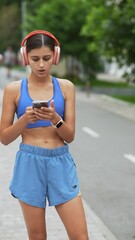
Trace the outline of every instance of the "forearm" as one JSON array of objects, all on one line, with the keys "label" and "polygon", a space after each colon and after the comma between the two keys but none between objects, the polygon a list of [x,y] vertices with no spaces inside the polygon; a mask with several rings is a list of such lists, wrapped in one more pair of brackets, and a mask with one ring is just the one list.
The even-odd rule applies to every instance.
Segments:
[{"label": "forearm", "polygon": [[[74,127],[74,123],[73,125],[69,124],[67,124],[64,120],[62,124],[59,128],[56,128],[56,130],[58,134],[62,139],[68,143],[72,142],[74,139],[75,132]],[[60,119],[61,119],[59,115],[56,115],[55,117],[51,122],[53,126],[54,128],[57,122],[58,123]]]},{"label": "forearm", "polygon": [[66,142],[69,143],[73,141],[74,139],[75,132],[74,132],[72,128],[68,126],[64,121],[61,127],[60,125],[60,128],[56,128],[56,130],[61,138]]},{"label": "forearm", "polygon": [[1,143],[5,145],[7,145],[14,141],[17,137],[19,137],[23,131],[26,127],[28,123],[28,120],[26,116],[25,117],[25,113],[23,116],[12,125],[8,127],[1,130],[0,139]]}]

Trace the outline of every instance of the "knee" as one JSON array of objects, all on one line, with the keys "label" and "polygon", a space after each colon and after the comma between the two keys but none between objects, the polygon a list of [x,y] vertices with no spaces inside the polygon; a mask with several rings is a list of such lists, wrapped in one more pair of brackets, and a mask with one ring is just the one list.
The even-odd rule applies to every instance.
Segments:
[{"label": "knee", "polygon": [[33,236],[29,236],[29,240],[46,240],[47,238],[47,236],[46,235],[38,234],[34,234]]},{"label": "knee", "polygon": [[71,236],[71,240],[89,240],[88,233],[86,232],[82,232],[84,233],[76,233],[72,238]]},{"label": "knee", "polygon": [[89,240],[88,235],[84,233],[84,234],[81,235],[76,238],[76,240]]}]

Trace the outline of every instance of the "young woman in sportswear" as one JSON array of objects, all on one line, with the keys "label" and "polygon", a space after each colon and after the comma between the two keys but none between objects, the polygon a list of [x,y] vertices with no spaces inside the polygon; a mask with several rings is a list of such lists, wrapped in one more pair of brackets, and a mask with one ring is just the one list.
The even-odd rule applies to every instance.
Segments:
[{"label": "young woman in sportswear", "polygon": [[[46,209],[46,199],[50,207],[54,205],[65,227],[70,240],[88,240],[87,225],[80,192],[76,168],[74,161],[69,151],[69,143],[74,140],[75,130],[75,89],[73,84],[68,80],[56,78],[50,75],[52,64],[58,64],[60,55],[60,45],[57,39],[49,32],[41,30],[30,32],[23,40],[21,46],[21,53],[24,66],[29,65],[31,70],[29,76],[21,80],[15,81],[8,84],[4,92],[2,113],[0,135],[1,141],[5,146],[14,141],[17,137],[21,136],[22,140],[19,147],[16,157],[12,179],[10,185],[11,194],[18,199],[22,209],[29,237],[30,240],[43,240],[47,239],[47,235],[45,215]],[[47,100],[48,106],[33,106],[33,100]],[[14,122],[14,116],[16,112],[18,119]]]}]

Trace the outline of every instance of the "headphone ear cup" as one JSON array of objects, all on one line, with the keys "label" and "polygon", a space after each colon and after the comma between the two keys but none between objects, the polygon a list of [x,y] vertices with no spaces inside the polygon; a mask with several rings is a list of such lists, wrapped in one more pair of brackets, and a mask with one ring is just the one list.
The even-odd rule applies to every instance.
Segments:
[{"label": "headphone ear cup", "polygon": [[23,65],[25,66],[29,65],[27,54],[26,49],[26,47],[22,46],[20,49],[21,56]]},{"label": "headphone ear cup", "polygon": [[54,52],[53,63],[53,64],[57,65],[59,63],[60,55],[60,47],[59,46],[55,46]]}]

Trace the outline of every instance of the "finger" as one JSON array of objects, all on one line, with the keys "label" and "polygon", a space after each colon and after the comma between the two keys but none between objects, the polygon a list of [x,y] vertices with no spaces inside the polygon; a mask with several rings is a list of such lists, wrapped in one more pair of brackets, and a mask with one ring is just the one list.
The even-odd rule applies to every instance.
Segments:
[{"label": "finger", "polygon": [[28,106],[27,109],[28,110],[33,110],[32,106]]},{"label": "finger", "polygon": [[31,114],[35,113],[34,112],[34,110],[30,108],[31,109],[27,108],[26,111],[26,113]]},{"label": "finger", "polygon": [[54,108],[54,100],[51,100],[50,105],[50,107]]},{"label": "finger", "polygon": [[30,119],[31,124],[32,123],[37,122],[35,121],[39,120],[36,116]]}]

